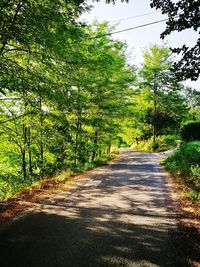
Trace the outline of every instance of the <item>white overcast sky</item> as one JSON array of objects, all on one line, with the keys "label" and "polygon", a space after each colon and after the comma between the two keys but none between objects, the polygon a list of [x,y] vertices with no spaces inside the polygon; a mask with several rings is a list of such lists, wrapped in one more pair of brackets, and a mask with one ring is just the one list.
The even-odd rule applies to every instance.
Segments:
[{"label": "white overcast sky", "polygon": [[[165,19],[167,16],[162,15],[160,11],[150,8],[150,0],[130,0],[128,4],[126,3],[122,3],[118,0],[115,5],[111,4],[105,4],[105,0],[101,0],[100,2],[94,2],[89,0],[88,3],[94,6],[89,13],[84,13],[80,19],[91,23],[95,20],[98,20],[100,22],[106,21],[110,22],[110,25],[115,25],[117,22],[116,30],[123,30],[128,28],[137,26],[153,22],[159,20]],[[164,31],[165,27],[165,21],[157,24],[148,26],[141,28],[113,35],[113,39],[114,38],[124,41],[128,44],[128,50],[131,55],[131,63],[138,65],[142,64],[142,56],[144,49],[149,46],[153,43],[158,44],[162,44],[163,42],[160,38],[160,34]],[[166,42],[169,46],[173,47],[182,46],[184,43],[190,46],[194,45],[198,37],[198,33],[191,30],[187,30],[182,32],[175,32],[165,38],[164,42]],[[200,90],[200,81],[196,82],[187,81],[186,84]]]}]

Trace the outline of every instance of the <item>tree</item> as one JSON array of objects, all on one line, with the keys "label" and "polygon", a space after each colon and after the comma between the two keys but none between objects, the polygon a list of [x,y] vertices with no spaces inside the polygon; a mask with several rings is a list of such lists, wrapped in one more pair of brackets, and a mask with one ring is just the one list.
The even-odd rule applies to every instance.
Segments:
[{"label": "tree", "polygon": [[188,116],[188,120],[196,121],[200,120],[200,92],[190,87],[185,87],[184,89],[184,93],[187,106],[189,110]]},{"label": "tree", "polygon": [[173,62],[171,58],[170,52],[167,47],[163,46],[152,45],[149,50],[144,53],[144,63],[140,71],[141,78],[142,78],[140,86],[142,90],[145,88],[150,91],[151,100],[152,104],[147,108],[146,115],[146,123],[152,125],[153,129],[153,136],[154,142],[158,134],[162,134],[163,129],[167,130],[168,127],[175,130],[180,126],[181,119],[184,115],[185,111],[185,107],[183,97],[177,92],[181,89],[181,85],[176,78],[175,73],[171,69]]},{"label": "tree", "polygon": [[[26,91],[33,92],[38,91],[40,87],[41,93],[49,91],[49,85],[56,87],[63,67],[71,67],[80,63],[71,48],[74,44],[73,40],[79,43],[82,29],[82,25],[74,20],[86,9],[86,5],[82,4],[78,5],[72,0],[66,1],[62,0],[56,1],[50,0],[46,1],[20,0],[2,0],[0,6],[0,74],[1,78],[0,83],[0,90],[3,94],[6,90],[13,91],[22,91],[22,76],[23,78],[23,85]],[[60,68],[55,71],[55,66],[59,61]],[[40,85],[35,87],[36,83]],[[44,70],[41,72],[41,67]]]},{"label": "tree", "polygon": [[[32,40],[30,46],[44,55],[35,55],[35,53],[16,50],[3,52],[2,59],[6,68],[2,70],[0,76],[2,83],[2,91],[0,95],[0,122],[1,140],[0,149],[1,153],[0,164],[0,184],[5,184],[13,192],[37,179],[52,175],[57,172],[68,168],[74,171],[86,169],[99,160],[105,159],[110,153],[112,145],[117,140],[117,136],[121,129],[121,120],[127,116],[126,112],[129,96],[130,85],[135,79],[135,69],[126,64],[126,47],[123,43],[105,35],[110,29],[106,23],[82,27],[71,25],[73,34],[65,33],[59,33],[60,22],[54,26],[54,31],[48,32],[48,40],[53,43],[46,43],[45,50]],[[7,166],[14,162],[13,158],[17,158],[13,167],[6,174]],[[54,39],[56,34],[58,44]],[[96,38],[97,34],[102,37]]]},{"label": "tree", "polygon": [[[190,1],[186,0],[181,0],[174,2],[171,0],[151,0],[151,8],[161,9],[162,13],[168,15],[167,26],[165,30],[161,35],[161,39],[175,31],[182,31],[188,29],[192,29],[197,32],[199,31],[200,23],[199,17],[200,15],[200,0],[194,0]],[[200,67],[199,69],[200,61],[200,38],[198,38],[196,43],[193,47],[189,47],[184,44],[181,48],[176,48],[172,49],[173,53],[182,54],[181,58],[178,62],[174,64],[175,69],[177,74],[180,79],[184,80],[186,79],[197,80],[200,74]]]}]

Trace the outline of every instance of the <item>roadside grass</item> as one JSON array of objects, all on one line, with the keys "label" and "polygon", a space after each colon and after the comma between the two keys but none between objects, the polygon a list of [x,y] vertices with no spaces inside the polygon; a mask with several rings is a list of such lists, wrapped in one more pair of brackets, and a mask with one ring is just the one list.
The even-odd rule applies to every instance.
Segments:
[{"label": "roadside grass", "polygon": [[33,207],[35,203],[40,203],[46,199],[48,199],[52,197],[59,192],[73,188],[78,183],[83,180],[88,179],[87,176],[90,171],[96,167],[106,165],[111,160],[115,158],[120,152],[115,150],[116,151],[112,151],[111,155],[96,161],[87,168],[77,168],[76,172],[69,169],[64,170],[54,176],[45,178],[37,181],[32,181],[32,183],[21,188],[17,193],[13,194],[8,198],[0,201],[0,225],[26,210]]},{"label": "roadside grass", "polygon": [[[20,176],[14,175],[14,177],[10,174],[6,177],[0,177],[0,207],[2,203],[4,203],[18,199],[22,199],[31,200],[33,195],[35,195],[36,192],[39,193],[47,189],[52,191],[58,189],[70,181],[70,185],[73,179],[76,180],[75,177],[85,173],[85,172],[93,169],[96,167],[106,165],[108,161],[112,160],[120,152],[116,151],[112,151],[111,155],[105,156],[100,159],[98,159],[93,162],[82,165],[78,165],[77,167],[72,170],[68,168],[61,171],[52,176],[41,179],[36,179],[34,178],[26,180],[23,180]],[[0,211],[1,213],[1,206]]]},{"label": "roadside grass", "polygon": [[199,252],[200,246],[200,141],[190,142],[181,144],[179,148],[175,150],[176,151],[161,162],[165,167],[170,174],[168,177],[168,183],[172,190],[172,193],[176,200],[175,211],[178,215],[179,220],[177,225],[178,229],[177,241],[177,245],[175,244],[175,248],[182,243],[185,248],[184,254],[188,261],[188,266],[200,266],[200,256]]},{"label": "roadside grass", "polygon": [[200,141],[195,141],[193,142],[183,143],[174,153],[165,159],[164,159],[162,163],[170,174],[168,181],[176,200],[176,211],[179,215],[178,228],[179,229],[177,239],[178,242],[182,242],[182,244],[187,244],[185,252],[186,258],[187,256],[189,266],[200,266],[200,256],[199,252],[200,246]]},{"label": "roadside grass", "polygon": [[147,140],[139,141],[138,143],[134,143],[131,147],[133,149],[146,152],[162,152],[170,150],[175,149],[180,142],[180,137],[176,135],[161,135],[156,137],[156,142],[153,141],[153,137]]}]

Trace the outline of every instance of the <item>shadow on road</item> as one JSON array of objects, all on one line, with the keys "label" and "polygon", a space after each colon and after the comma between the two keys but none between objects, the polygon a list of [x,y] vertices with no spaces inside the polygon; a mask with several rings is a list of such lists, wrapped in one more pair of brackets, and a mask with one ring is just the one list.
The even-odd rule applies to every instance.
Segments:
[{"label": "shadow on road", "polygon": [[[40,212],[26,216],[23,220],[16,223],[14,228],[5,232],[1,238],[1,244],[0,248],[1,254],[1,267],[13,266],[28,267],[26,266],[42,267],[75,266],[79,267],[98,266],[188,266],[185,257],[184,252],[180,246],[184,240],[180,240],[180,237],[176,230],[168,233],[165,228],[162,229],[143,225],[138,226],[130,223],[120,223],[110,219],[103,221],[102,211],[100,207],[96,212],[92,218],[90,209],[79,209],[77,218],[73,218]],[[165,247],[163,247],[163,241],[165,241]]]},{"label": "shadow on road", "polygon": [[187,254],[184,236],[175,225],[175,215],[166,209],[166,201],[169,197],[169,193],[165,183],[165,177],[159,171],[159,166],[152,163],[155,159],[145,157],[138,153],[135,157],[130,152],[130,157],[106,168],[99,168],[93,175],[93,179],[99,179],[101,183],[94,186],[83,185],[77,190],[63,193],[48,201],[38,204],[35,210],[3,230],[0,239],[0,267],[7,267],[90,267],[98,267],[102,266],[115,267],[146,266],[190,266],[187,262]]}]

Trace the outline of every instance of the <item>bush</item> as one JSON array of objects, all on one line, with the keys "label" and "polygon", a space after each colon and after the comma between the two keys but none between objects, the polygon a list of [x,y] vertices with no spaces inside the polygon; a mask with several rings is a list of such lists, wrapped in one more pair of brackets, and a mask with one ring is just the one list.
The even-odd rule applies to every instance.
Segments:
[{"label": "bush", "polygon": [[199,202],[200,200],[200,190],[198,190],[188,189],[187,194],[188,197],[194,202]]},{"label": "bush", "polygon": [[151,147],[153,151],[154,151],[158,150],[159,146],[159,144],[160,143],[156,142],[154,143],[153,143]]},{"label": "bush", "polygon": [[166,159],[165,158],[164,164],[169,172],[174,175],[178,175],[187,186],[188,187],[187,194],[193,201],[199,201],[200,199],[200,165],[199,167],[200,159],[200,141],[197,141],[193,142],[183,143],[177,151]]},{"label": "bush", "polygon": [[192,176],[191,180],[194,185],[195,183],[195,186],[200,187],[200,167],[198,164],[194,166],[192,165],[190,169],[191,169],[191,174]]},{"label": "bush", "polygon": [[166,167],[171,173],[175,173],[178,172],[182,174],[183,175],[192,175],[191,168],[193,166],[195,166],[199,164],[200,160],[200,142],[198,141],[193,142],[183,143],[177,151],[176,149],[176,152],[167,158],[164,162],[164,163]]},{"label": "bush", "polygon": [[184,125],[183,126],[181,129],[181,134],[182,140],[187,142],[192,141],[196,141],[200,140],[200,121],[196,121],[194,122],[190,122]]},{"label": "bush", "polygon": [[157,151],[160,152],[164,151],[171,150],[177,147],[178,142],[180,138],[179,136],[173,135],[165,135],[163,136],[158,136],[159,147],[158,147]]}]

